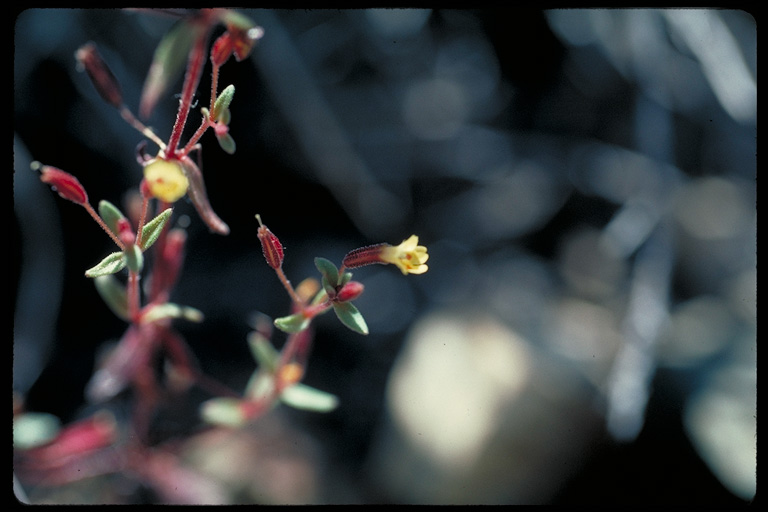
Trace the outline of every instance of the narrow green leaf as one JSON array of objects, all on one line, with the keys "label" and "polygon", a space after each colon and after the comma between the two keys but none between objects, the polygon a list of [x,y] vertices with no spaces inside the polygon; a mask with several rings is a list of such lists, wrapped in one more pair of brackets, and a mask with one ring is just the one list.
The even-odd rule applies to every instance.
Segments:
[{"label": "narrow green leaf", "polygon": [[242,401],[236,398],[224,397],[219,397],[207,400],[201,406],[200,411],[201,417],[205,422],[215,425],[231,427],[239,427],[245,424],[247,419],[243,413],[241,406]]},{"label": "narrow green leaf", "polygon": [[315,305],[319,304],[327,300],[328,296],[327,292],[323,289],[321,289],[315,296],[312,300],[310,304],[314,306]]},{"label": "narrow green leaf", "polygon": [[44,444],[52,439],[58,434],[61,424],[59,419],[55,416],[47,413],[27,412],[13,416],[13,445],[15,449],[29,449]]},{"label": "narrow green leaf", "polygon": [[143,254],[138,246],[134,244],[132,244],[126,248],[124,252],[126,265],[132,272],[136,273],[140,273],[143,267]]},{"label": "narrow green leaf", "polygon": [[231,112],[229,108],[223,108],[220,114],[219,114],[217,122],[218,122],[225,125],[229,125],[231,121]]},{"label": "narrow green leaf", "polygon": [[120,251],[111,254],[106,257],[98,264],[85,272],[86,277],[93,278],[116,273],[125,268],[126,264],[124,252]]},{"label": "narrow green leaf", "polygon": [[141,248],[144,252],[151,247],[156,242],[172,213],[172,208],[168,208],[162,212],[153,219],[145,224],[142,230]]},{"label": "narrow green leaf", "polygon": [[320,272],[327,280],[329,285],[333,286],[335,288],[338,284],[339,277],[338,273],[338,269],[335,264],[328,260],[320,257],[315,257],[314,262],[316,267]]},{"label": "narrow green leaf", "polygon": [[155,305],[150,308],[143,314],[143,322],[151,322],[167,318],[181,318],[198,323],[202,321],[204,316],[202,312],[194,308],[186,306],[182,306],[172,303],[165,303]]},{"label": "narrow green leaf", "polygon": [[95,278],[94,283],[99,294],[106,304],[115,315],[124,320],[128,321],[130,317],[126,290],[122,284],[112,275],[103,275]]},{"label": "narrow green leaf", "polygon": [[[256,370],[251,376],[246,386],[244,394],[247,400],[255,402],[260,402],[264,400],[270,400],[274,392],[274,377],[273,375],[261,370]],[[274,399],[270,405],[272,408],[277,404]]]},{"label": "narrow green leaf", "polygon": [[274,373],[279,360],[279,353],[272,345],[268,339],[259,333],[254,331],[248,334],[248,342],[251,353],[260,368],[264,369],[267,373]]},{"label": "narrow green leaf", "polygon": [[115,205],[105,200],[101,200],[98,206],[98,210],[100,215],[112,233],[119,237],[118,222],[126,217]]},{"label": "narrow green leaf", "polygon": [[256,24],[248,17],[237,11],[229,9],[220,10],[220,19],[225,25],[243,30],[247,30],[256,26]]},{"label": "narrow green leaf", "polygon": [[229,133],[225,133],[220,135],[216,135],[217,140],[220,146],[226,153],[230,154],[234,154],[236,150],[236,143],[232,137]]},{"label": "narrow green leaf", "polygon": [[324,275],[321,280],[323,290],[327,296],[335,296],[336,290],[335,286],[331,285],[328,280],[328,278]]},{"label": "narrow green leaf", "polygon": [[352,277],[352,273],[350,272],[345,272],[341,277],[339,284],[339,286],[342,286],[346,284],[350,281]]},{"label": "narrow green leaf", "polygon": [[143,88],[140,106],[140,115],[145,119],[150,116],[158,100],[165,92],[171,83],[179,77],[187,62],[187,58],[194,42],[205,28],[192,20],[184,19],[176,23],[165,35],[157,47]]},{"label": "narrow green leaf", "polygon": [[220,93],[215,102],[211,115],[213,121],[218,122],[223,110],[228,109],[231,102],[235,92],[235,86],[230,84]]},{"label": "narrow green leaf", "polygon": [[354,331],[364,335],[368,335],[368,327],[362,315],[356,307],[350,302],[339,302],[333,304],[333,308],[337,316],[342,323],[349,328]]},{"label": "narrow green leaf", "polygon": [[334,395],[308,386],[301,383],[297,383],[284,389],[280,397],[281,401],[287,405],[298,409],[316,412],[329,412],[335,409],[338,405],[338,398]]},{"label": "narrow green leaf", "polygon": [[301,312],[295,314],[275,319],[274,324],[279,330],[289,333],[296,333],[304,330],[309,326],[311,319],[306,318]]}]

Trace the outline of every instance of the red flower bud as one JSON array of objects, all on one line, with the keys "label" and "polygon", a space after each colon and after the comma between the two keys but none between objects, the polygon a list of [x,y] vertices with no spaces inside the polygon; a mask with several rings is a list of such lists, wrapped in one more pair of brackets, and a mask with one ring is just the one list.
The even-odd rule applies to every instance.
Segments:
[{"label": "red flower bud", "polygon": [[260,226],[258,230],[258,237],[261,243],[264,256],[267,262],[272,268],[277,269],[281,268],[284,256],[282,245],[276,236],[264,225],[261,222],[260,216],[256,214],[256,217],[259,222]]},{"label": "red flower bud", "polygon": [[88,201],[88,197],[84,188],[76,178],[72,175],[54,167],[44,165],[34,162],[32,166],[34,170],[39,168],[41,175],[41,181],[48,184],[63,198],[84,206]]},{"label": "red flower bud", "polygon": [[225,32],[213,44],[210,57],[212,64],[219,67],[225,63],[233,53],[233,43],[231,38],[229,32]]},{"label": "red flower bud", "polygon": [[75,55],[80,67],[86,71],[98,93],[106,102],[114,107],[119,108],[122,106],[122,94],[120,86],[117,80],[98,52],[96,46],[92,43],[87,43],[77,50]]},{"label": "red flower bud", "polygon": [[126,218],[122,218],[118,220],[117,225],[118,235],[121,241],[126,245],[132,245],[135,241],[135,234],[132,229],[130,222]]},{"label": "red flower bud", "polygon": [[364,289],[364,285],[362,283],[355,281],[349,281],[339,290],[336,296],[336,300],[340,302],[344,302],[353,300],[359,297],[362,293]]}]

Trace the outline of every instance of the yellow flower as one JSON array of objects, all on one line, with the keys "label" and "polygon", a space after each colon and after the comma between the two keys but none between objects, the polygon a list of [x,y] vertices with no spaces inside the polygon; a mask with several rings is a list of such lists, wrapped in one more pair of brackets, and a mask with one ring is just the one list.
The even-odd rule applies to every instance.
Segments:
[{"label": "yellow flower", "polygon": [[169,161],[158,158],[147,164],[144,168],[144,176],[149,189],[152,195],[157,198],[168,203],[173,203],[185,195],[189,186],[189,182],[179,163],[175,161]]},{"label": "yellow flower", "polygon": [[386,246],[382,248],[379,257],[383,262],[394,264],[401,270],[404,275],[410,274],[422,274],[428,270],[428,266],[425,264],[429,257],[426,247],[418,245],[418,236],[413,235],[397,246]]}]

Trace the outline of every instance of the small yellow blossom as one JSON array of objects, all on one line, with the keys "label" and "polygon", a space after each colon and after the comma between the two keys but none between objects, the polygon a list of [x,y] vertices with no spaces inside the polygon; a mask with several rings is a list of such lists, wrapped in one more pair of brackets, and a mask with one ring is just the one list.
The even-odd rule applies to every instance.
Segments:
[{"label": "small yellow blossom", "polygon": [[288,363],[280,368],[278,375],[278,379],[283,386],[290,386],[300,381],[304,373],[304,369],[299,363]]},{"label": "small yellow blossom", "polygon": [[168,203],[173,203],[185,195],[189,185],[188,179],[184,173],[181,166],[178,162],[165,160],[158,158],[147,164],[144,168],[144,176],[149,189],[153,196]]},{"label": "small yellow blossom", "polygon": [[386,246],[382,248],[379,257],[382,261],[396,265],[401,270],[404,275],[410,274],[422,274],[428,270],[428,266],[425,264],[429,257],[426,247],[418,245],[418,236],[413,235],[397,246]]}]

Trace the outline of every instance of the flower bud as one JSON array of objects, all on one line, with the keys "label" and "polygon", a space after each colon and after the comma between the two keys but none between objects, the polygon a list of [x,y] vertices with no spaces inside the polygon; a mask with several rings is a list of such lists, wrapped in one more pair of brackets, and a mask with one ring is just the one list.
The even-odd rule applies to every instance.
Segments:
[{"label": "flower bud", "polygon": [[362,283],[355,281],[350,281],[343,286],[338,292],[336,296],[336,300],[340,302],[345,302],[353,300],[359,297],[362,293],[364,289],[364,285]]},{"label": "flower bud", "polygon": [[282,366],[278,372],[278,379],[280,388],[292,385],[300,381],[304,373],[304,369],[302,365],[296,362],[292,362]]},{"label": "flower bud", "polygon": [[86,71],[98,93],[106,102],[114,107],[119,108],[122,106],[122,94],[120,86],[117,80],[100,55],[96,47],[93,43],[87,43],[78,49],[75,55],[80,67]]},{"label": "flower bud", "polygon": [[256,217],[260,225],[258,232],[258,237],[261,243],[264,256],[269,266],[277,270],[282,266],[284,256],[283,251],[283,247],[278,239],[261,221],[260,215],[257,214]]},{"label": "flower bud", "polygon": [[117,226],[118,236],[120,239],[126,246],[131,245],[135,242],[135,234],[132,229],[131,225],[127,218],[123,217],[117,220]]},{"label": "flower bud", "polygon": [[233,52],[233,44],[229,33],[225,32],[213,44],[210,57],[211,61],[214,66],[221,67],[229,58]]},{"label": "flower bud", "polygon": [[38,162],[33,162],[32,169],[39,169],[41,173],[41,181],[48,184],[63,198],[84,206],[88,201],[88,197],[84,188],[74,176],[57,168],[45,165],[42,165]]}]

